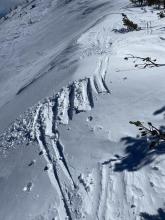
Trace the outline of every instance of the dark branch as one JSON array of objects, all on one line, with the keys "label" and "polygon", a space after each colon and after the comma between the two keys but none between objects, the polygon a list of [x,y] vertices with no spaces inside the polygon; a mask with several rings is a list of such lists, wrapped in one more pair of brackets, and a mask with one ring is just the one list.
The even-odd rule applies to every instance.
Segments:
[{"label": "dark branch", "polygon": [[143,123],[139,121],[130,121],[130,124],[132,124],[136,126],[136,128],[137,126],[140,132],[142,137],[147,137],[148,142],[150,143],[150,147],[151,149],[156,147],[157,146],[162,142],[165,142],[165,133],[161,131],[161,130],[157,128],[153,125],[152,124],[151,122],[148,122],[148,126],[145,126],[144,123]]},{"label": "dark branch", "polygon": [[[128,54],[128,56],[124,58],[126,60],[133,59],[133,63],[135,63],[137,64],[135,64],[135,67],[140,68],[145,68],[150,67],[148,68],[157,67],[165,66],[165,64],[160,64],[155,62],[158,60],[154,59],[153,59],[149,57],[143,57],[135,56],[131,54]],[[140,60],[143,62],[139,64],[140,63],[136,63],[138,61],[139,60]]]}]

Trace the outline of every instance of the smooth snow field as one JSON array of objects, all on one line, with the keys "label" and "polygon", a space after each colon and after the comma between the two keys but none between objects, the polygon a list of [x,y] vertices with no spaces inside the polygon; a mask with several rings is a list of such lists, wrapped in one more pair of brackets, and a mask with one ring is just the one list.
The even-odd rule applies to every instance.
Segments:
[{"label": "smooth snow field", "polygon": [[[164,127],[165,119],[164,115],[165,111],[165,33],[164,18],[160,19],[157,14],[159,12],[151,7],[135,7],[127,0],[29,0],[16,8],[0,20],[0,144],[0,220],[146,220],[165,220],[165,149],[163,143],[154,149],[150,149],[146,138],[138,137],[139,130],[128,122],[132,121],[152,122],[156,127]],[[128,32],[123,30],[122,13],[124,13],[141,27],[141,30]],[[123,59],[131,55],[138,57],[152,57],[160,66],[141,68],[134,66],[143,64],[143,60],[133,59]]]}]

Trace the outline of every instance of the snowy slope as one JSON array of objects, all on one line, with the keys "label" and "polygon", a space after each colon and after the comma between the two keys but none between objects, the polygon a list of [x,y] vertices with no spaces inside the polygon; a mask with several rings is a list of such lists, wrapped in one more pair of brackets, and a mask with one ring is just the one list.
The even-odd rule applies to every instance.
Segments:
[{"label": "snowy slope", "polygon": [[3,16],[7,14],[5,13],[9,13],[7,12],[11,11],[9,10],[14,8],[21,4],[25,3],[25,0],[1,0],[0,3],[0,17],[2,15]]},{"label": "snowy slope", "polygon": [[[154,150],[149,150],[148,145],[145,139],[137,138],[137,130],[129,124],[130,120],[152,121],[158,127],[164,125],[164,94],[165,66],[160,67],[140,69],[134,66],[133,60],[125,61],[124,57],[128,54],[145,57],[150,56],[157,59],[157,62],[163,64],[165,51],[164,46],[164,19],[160,20],[156,12],[149,8],[142,9],[130,7],[127,1],[69,1],[68,3],[59,1],[43,1],[35,0],[36,7],[31,10],[29,6],[17,12],[6,21],[1,22],[0,40],[2,44],[1,67],[1,107],[0,112],[1,130],[6,128],[0,137],[0,164],[1,168],[0,175],[1,198],[0,219],[9,220],[17,219],[44,220],[60,219],[119,220],[164,219],[165,176],[164,167],[164,153],[163,144]],[[125,13],[142,27],[141,31],[136,32],[120,33],[113,30],[122,28],[121,13]],[[29,16],[34,23],[27,26]],[[14,38],[17,29],[20,33],[19,37]],[[23,14],[21,20],[19,13]]]},{"label": "snowy slope", "polygon": [[[80,34],[91,26],[105,14],[109,12],[109,8],[114,8],[118,3],[105,2],[100,0],[96,2],[90,1],[72,1],[68,4],[62,3],[61,1],[50,0],[46,1],[36,1],[26,7],[24,5],[23,9],[19,8],[11,13],[8,20],[4,21],[2,20],[0,31],[0,58],[1,68],[0,101],[1,113],[0,122],[2,126],[6,127],[8,120],[8,125],[13,118],[29,107],[52,92],[52,89],[57,91],[71,79],[71,76],[77,67],[77,63],[78,59],[77,54],[78,45],[76,41]],[[26,93],[22,92],[19,96],[15,96],[25,87],[26,89]],[[11,106],[14,114],[9,113]],[[27,99],[30,95],[32,99]],[[36,7],[32,8],[35,3]],[[31,95],[35,93],[35,96]]]}]

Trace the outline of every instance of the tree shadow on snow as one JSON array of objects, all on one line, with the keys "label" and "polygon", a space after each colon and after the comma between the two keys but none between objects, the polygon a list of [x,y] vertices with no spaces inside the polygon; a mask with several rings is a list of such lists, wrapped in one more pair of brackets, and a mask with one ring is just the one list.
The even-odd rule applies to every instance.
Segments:
[{"label": "tree shadow on snow", "polygon": [[141,216],[143,220],[165,220],[165,210],[164,210],[161,208],[159,208],[157,212],[159,213],[155,215],[151,215],[147,213],[141,213],[140,216]]},{"label": "tree shadow on snow", "polygon": [[135,171],[140,169],[148,164],[152,163],[154,160],[156,155],[160,155],[165,153],[165,144],[161,144],[154,149],[151,150],[147,141],[146,138],[137,138],[129,137],[125,137],[121,139],[121,142],[124,142],[127,146],[125,150],[126,155],[125,156],[120,158],[120,162],[117,162],[115,165],[114,171],[119,172],[126,170],[132,172],[130,171]]},{"label": "tree shadow on snow", "polygon": [[165,106],[163,106],[163,107],[157,110],[152,114],[155,115],[155,116],[160,114],[165,113]]}]

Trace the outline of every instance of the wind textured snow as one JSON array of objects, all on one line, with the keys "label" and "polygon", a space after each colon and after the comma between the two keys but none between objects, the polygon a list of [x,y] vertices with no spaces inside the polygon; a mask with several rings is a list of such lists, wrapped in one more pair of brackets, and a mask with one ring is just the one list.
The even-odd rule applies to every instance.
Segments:
[{"label": "wind textured snow", "polygon": [[[137,130],[128,122],[132,120],[151,121],[158,127],[164,125],[164,96],[165,92],[164,81],[164,66],[152,68],[136,68],[131,60],[123,59],[130,54],[136,56],[157,58],[158,63],[163,63],[165,51],[164,46],[164,19],[159,19],[156,11],[149,7],[138,8],[131,5],[128,0],[107,1],[95,0],[60,1],[52,0],[36,0],[23,3],[0,20],[0,62],[1,66],[0,75],[0,168],[0,202],[0,219],[7,220],[74,220],[78,219],[97,220],[133,220],[164,219],[165,176],[164,165],[164,145],[150,151],[146,138],[137,138]],[[126,14],[143,28],[139,31],[121,33],[122,27],[122,13]]]}]

